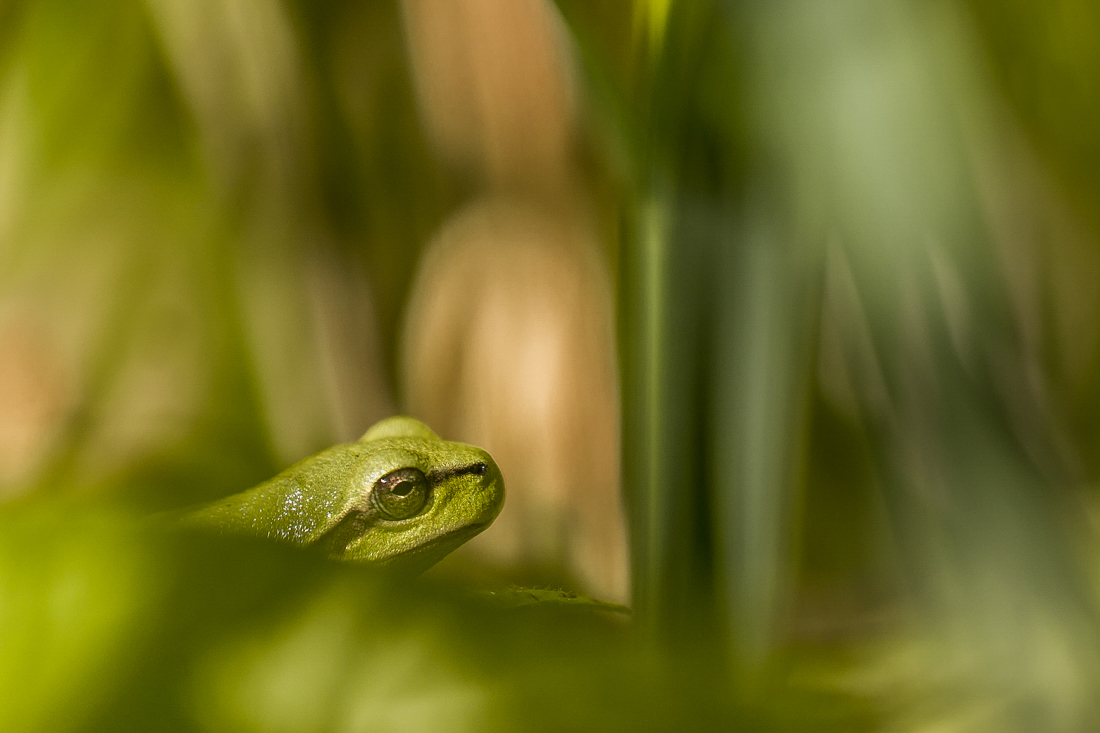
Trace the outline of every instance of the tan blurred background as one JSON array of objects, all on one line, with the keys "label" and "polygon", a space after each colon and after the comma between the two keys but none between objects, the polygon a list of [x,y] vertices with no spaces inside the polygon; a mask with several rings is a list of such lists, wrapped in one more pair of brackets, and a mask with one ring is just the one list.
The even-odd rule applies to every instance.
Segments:
[{"label": "tan blurred background", "polygon": [[564,30],[552,6],[538,0],[471,0],[441,6],[428,0],[409,0],[403,7],[420,108],[440,156],[477,181],[474,199],[449,216],[429,245],[416,278],[406,318],[402,363],[410,410],[444,433],[485,447],[500,461],[510,495],[498,523],[470,545],[470,552],[487,554],[499,562],[525,561],[540,565],[562,564],[595,593],[620,600],[627,598],[627,554],[619,496],[618,401],[610,279],[577,166],[575,70]]}]

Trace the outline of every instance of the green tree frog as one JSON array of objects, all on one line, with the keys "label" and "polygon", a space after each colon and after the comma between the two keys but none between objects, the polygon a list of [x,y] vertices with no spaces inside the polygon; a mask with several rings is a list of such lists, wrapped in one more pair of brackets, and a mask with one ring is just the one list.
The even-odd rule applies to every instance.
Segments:
[{"label": "green tree frog", "polygon": [[317,547],[335,559],[396,566],[417,571],[425,569],[489,526],[502,509],[505,486],[499,469],[487,452],[469,445],[443,440],[419,420],[398,415],[376,423],[356,442],[335,446],[294,465],[272,479],[249,490],[221,499],[185,515],[184,524],[230,534],[248,534],[303,546]]}]

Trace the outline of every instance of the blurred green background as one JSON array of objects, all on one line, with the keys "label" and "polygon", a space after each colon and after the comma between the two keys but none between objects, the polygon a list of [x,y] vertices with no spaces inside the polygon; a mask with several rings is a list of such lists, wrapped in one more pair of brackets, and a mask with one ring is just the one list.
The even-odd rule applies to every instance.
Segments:
[{"label": "blurred green background", "polygon": [[[1093,731],[1100,727],[1098,475],[1100,438],[1100,6],[1087,0],[558,0],[99,0],[0,0],[0,730],[649,730]],[[139,518],[242,490],[397,411],[421,417],[444,437],[483,445],[503,468],[507,506],[492,528],[416,582],[379,577],[277,547],[155,536]],[[631,616],[551,593],[503,601],[509,583],[630,604]]]}]

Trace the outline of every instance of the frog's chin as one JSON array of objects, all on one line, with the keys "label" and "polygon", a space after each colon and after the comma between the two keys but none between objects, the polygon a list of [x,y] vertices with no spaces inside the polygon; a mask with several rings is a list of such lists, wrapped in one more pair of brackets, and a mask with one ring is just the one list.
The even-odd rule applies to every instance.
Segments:
[{"label": "frog's chin", "polygon": [[417,574],[426,570],[473,537],[485,530],[491,524],[491,520],[467,525],[439,533],[423,544],[409,550],[401,552],[380,561],[379,565]]}]

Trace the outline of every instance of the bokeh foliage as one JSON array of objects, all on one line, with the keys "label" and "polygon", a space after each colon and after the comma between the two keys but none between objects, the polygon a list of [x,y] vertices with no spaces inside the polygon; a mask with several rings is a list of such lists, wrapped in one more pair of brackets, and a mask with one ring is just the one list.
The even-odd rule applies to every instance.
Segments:
[{"label": "bokeh foliage", "polygon": [[[356,730],[675,729],[1088,731],[1097,725],[1095,494],[1100,403],[1099,115],[1100,17],[1091,3],[645,0],[559,0],[563,33],[575,55],[585,134],[578,156],[617,285],[623,416],[623,489],[628,500],[635,612],[631,621],[588,602],[509,605],[445,577],[411,582],[334,566],[308,554],[152,531],[138,517],[242,489],[404,405],[398,354],[406,300],[424,241],[477,184],[435,160],[416,107],[399,3],[9,0],[0,4],[0,295],[31,331],[48,322],[73,382],[56,393],[76,405],[31,471],[1,476],[7,501],[0,522],[0,726],[6,730]],[[329,325],[318,343],[307,314]]]}]

